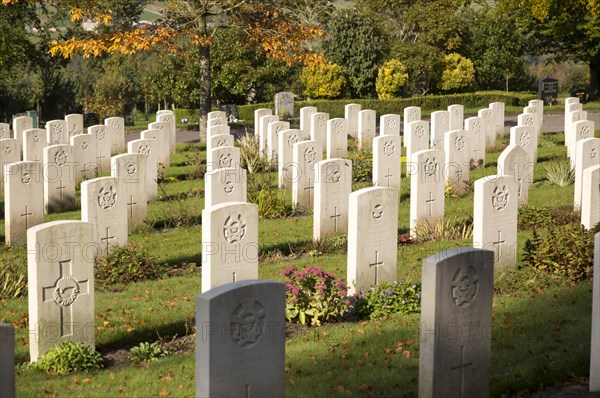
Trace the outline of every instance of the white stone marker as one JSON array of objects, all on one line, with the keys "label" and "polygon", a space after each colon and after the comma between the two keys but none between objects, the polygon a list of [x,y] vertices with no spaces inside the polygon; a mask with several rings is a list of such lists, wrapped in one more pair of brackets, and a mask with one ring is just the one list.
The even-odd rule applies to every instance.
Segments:
[{"label": "white stone marker", "polygon": [[225,146],[223,147],[218,147],[211,150],[210,154],[207,154],[207,172],[222,168],[236,168],[241,167],[240,162],[240,148],[235,147],[231,146]]},{"label": "white stone marker", "polygon": [[115,177],[100,177],[82,182],[81,187],[81,219],[94,225],[93,236],[93,241],[99,245],[102,256],[112,252],[115,246],[122,246],[127,244],[128,238],[128,234],[127,193],[120,179]]},{"label": "white stone marker", "polygon": [[83,180],[94,178],[97,176],[98,169],[97,160],[97,141],[96,136],[89,134],[80,134],[72,137],[71,136],[70,143],[73,148],[74,168],[75,185],[77,186]]},{"label": "white stone marker", "polygon": [[408,127],[409,123],[421,120],[421,108],[414,106],[404,108],[403,113],[404,113],[403,118],[403,132],[404,136],[403,143],[404,147],[408,147],[410,142],[411,137],[406,133],[409,131]]},{"label": "white stone marker", "polygon": [[[565,137],[565,144],[570,147],[570,132],[571,126],[573,122],[581,120],[579,113],[575,116],[571,113],[578,112],[582,112],[582,104],[580,104],[578,98],[571,98],[576,100],[576,102],[565,101],[564,129]],[[565,99],[569,101],[569,98]]]},{"label": "white stone marker", "polygon": [[13,138],[10,133],[10,125],[7,123],[0,123],[0,139]]},{"label": "white stone marker", "polygon": [[401,181],[401,139],[399,135],[390,135],[386,136],[378,136],[373,141],[373,185],[377,187],[387,187],[400,189]]},{"label": "white stone marker", "polygon": [[247,202],[247,183],[246,170],[240,167],[233,167],[231,168],[222,168],[206,173],[204,177],[205,183],[205,208],[228,202]]},{"label": "white stone marker", "polygon": [[157,157],[158,163],[163,165],[165,167],[170,167],[170,157],[168,137],[165,130],[152,129],[142,131],[140,135],[141,139],[146,139],[155,141],[157,150]]},{"label": "white stone marker", "polygon": [[285,287],[281,282],[258,281],[243,281],[225,285],[198,296],[196,300],[196,397],[253,397],[276,398],[285,397]]},{"label": "white stone marker", "polygon": [[4,196],[4,183],[5,183],[3,170],[4,170],[5,165],[16,162],[21,161],[19,149],[19,145],[16,139],[9,138],[7,139],[0,139],[0,168],[2,172],[0,175],[0,196]]},{"label": "white stone marker", "polygon": [[310,140],[320,142],[324,147],[326,144],[327,123],[329,119],[329,114],[322,112],[316,112],[311,115],[310,120]]},{"label": "white stone marker", "polygon": [[43,223],[44,213],[42,170],[42,166],[41,162],[32,162],[22,161],[9,164],[4,167],[4,173],[5,199],[4,203],[5,225],[5,241],[7,245],[25,245],[27,242],[27,228]]},{"label": "white stone marker", "polygon": [[207,137],[210,138],[216,135],[230,135],[231,133],[230,126],[212,126],[207,128]]},{"label": "white stone marker", "polygon": [[278,116],[271,115],[267,115],[260,118],[259,125],[259,148],[262,154],[267,155],[267,150],[268,128],[269,124],[275,122],[279,121]]},{"label": "white stone marker", "polygon": [[216,119],[211,119],[207,120],[207,128],[215,127],[220,126],[226,126],[229,124],[228,123],[227,119],[215,118]]},{"label": "white stone marker", "polygon": [[[405,138],[408,142],[407,146],[406,157],[406,162],[415,162],[411,158],[414,153],[424,150],[428,150],[430,142],[429,135],[429,123],[426,121],[416,121],[408,124],[405,133]],[[443,147],[439,149],[443,152]]]},{"label": "white stone marker", "polygon": [[234,146],[235,138],[232,134],[218,134],[216,135],[208,135],[206,148],[206,152],[209,153],[212,149],[220,147],[228,146],[232,147]]},{"label": "white stone marker", "polygon": [[289,119],[294,117],[294,94],[291,92],[279,92],[275,94],[274,102],[275,104],[275,114],[281,118],[285,120]]},{"label": "white stone marker", "polygon": [[0,351],[3,355],[0,355],[0,397],[7,398],[15,398],[16,394],[15,383],[15,346],[14,327],[8,324],[0,323]]},{"label": "white stone marker", "polygon": [[482,129],[482,134],[485,138],[486,147],[493,147],[496,142],[496,136],[494,122],[494,118],[493,111],[489,108],[478,110],[478,117],[480,118]]},{"label": "white stone marker", "polygon": [[449,112],[449,130],[461,130],[464,123],[464,106],[460,104],[454,104],[447,107],[447,111]]},{"label": "white stone marker", "polygon": [[533,175],[534,165],[530,161],[528,153],[521,146],[509,144],[501,154],[498,159],[497,175],[513,176],[513,180],[518,183],[518,202],[519,206],[524,205],[528,203],[528,194],[529,188],[533,182]]},{"label": "white stone marker", "polygon": [[595,227],[600,221],[600,165],[599,165],[586,168],[583,173],[583,184],[581,210],[581,222],[585,228],[589,230]]},{"label": "white stone marker", "polygon": [[53,212],[68,210],[73,208],[75,204],[75,180],[74,173],[75,165],[73,152],[74,148],[70,145],[54,145],[44,148],[43,161],[44,167],[43,171],[44,191],[44,210],[46,214]]},{"label": "white stone marker", "polygon": [[446,165],[445,166],[444,177],[448,185],[452,187],[459,193],[463,192],[470,184],[470,162],[471,158],[470,139],[469,132],[462,130],[453,130],[445,133],[444,148]]},{"label": "white stone marker", "polygon": [[415,153],[412,158],[412,167],[414,168],[411,173],[407,172],[411,179],[410,200],[410,222],[411,236],[416,237],[416,229],[419,224],[433,227],[444,217],[445,203],[444,171],[445,159],[444,151],[440,150],[423,150]]},{"label": "white stone marker", "polygon": [[505,104],[502,102],[495,102],[489,104],[489,108],[493,111],[494,115],[495,127],[495,131],[496,137],[500,136],[500,135],[504,134],[505,110]]},{"label": "white stone marker", "polygon": [[147,159],[145,155],[137,153],[128,153],[111,157],[111,176],[119,179],[124,193],[127,209],[127,224],[129,228],[143,224],[147,217],[147,206],[146,175]]},{"label": "white stone marker", "polygon": [[202,211],[203,226],[202,231],[202,293],[219,286],[242,280],[258,279],[258,208],[256,204],[237,202],[230,202],[207,207]]},{"label": "white stone marker", "polygon": [[[161,115],[157,115],[156,121],[166,123],[169,138],[168,142],[169,142],[170,153],[175,153],[176,149],[176,136],[177,130],[175,116],[174,114],[165,114]],[[153,127],[148,127],[151,129]],[[209,130],[207,127],[207,132]]]},{"label": "white stone marker", "polygon": [[13,133],[14,134],[12,138],[16,138],[19,151],[20,153],[23,143],[23,131],[33,128],[33,119],[28,116],[20,116],[22,117],[17,117],[13,119],[12,125]]},{"label": "white stone marker", "polygon": [[573,127],[574,133],[572,143],[572,145],[569,149],[571,152],[570,160],[573,167],[575,166],[577,159],[577,146],[579,141],[590,138],[594,137],[595,126],[593,121],[584,120],[576,122]]},{"label": "white stone marker", "polygon": [[376,110],[361,110],[358,115],[358,148],[363,149],[372,148],[372,141],[376,134]]},{"label": "white stone marker", "polygon": [[293,177],[293,169],[297,167],[293,162],[293,145],[305,139],[304,131],[297,129],[289,129],[281,132],[278,137],[278,187],[288,189],[292,187]]},{"label": "white stone marker", "polygon": [[600,139],[594,138],[581,139],[577,144],[575,169],[574,192],[574,210],[580,210],[581,208],[583,187],[583,174],[586,169],[593,166],[600,165]]},{"label": "white stone marker", "polygon": [[66,128],[69,139],[73,136],[85,133],[84,128],[83,114],[70,114],[65,116]]},{"label": "white stone marker", "polygon": [[424,260],[422,270],[422,298],[420,325],[419,376],[419,397],[490,397],[491,342],[493,283],[494,268],[492,252],[473,248],[456,248],[433,255]]},{"label": "white stone marker", "polygon": [[268,108],[259,108],[254,111],[254,133],[256,136],[260,136],[260,120],[263,116],[272,115],[272,110]]},{"label": "white stone marker", "polygon": [[532,160],[537,163],[538,144],[540,135],[538,131],[538,116],[534,114],[530,113],[526,113],[518,115],[518,126],[526,126],[531,128],[530,137],[530,142],[531,148],[527,151],[533,151],[533,156]]},{"label": "white stone marker", "polygon": [[71,220],[63,220],[40,224],[27,230],[28,262],[29,339],[30,357],[31,362],[35,362],[56,345],[64,341],[80,342],[95,348],[94,274],[94,262],[98,248],[93,239],[93,225],[87,222]]},{"label": "white stone marker", "polygon": [[527,152],[529,161],[533,166],[535,164],[537,159],[535,150],[537,145],[537,136],[535,130],[533,126],[519,125],[510,128],[510,144],[520,146]]},{"label": "white stone marker", "polygon": [[464,120],[464,129],[469,132],[470,138],[471,159],[476,166],[484,167],[485,163],[486,149],[486,137],[484,133],[481,117],[471,117]]},{"label": "white stone marker", "polygon": [[166,167],[170,167],[170,154],[175,152],[175,149],[171,150],[172,143],[171,142],[173,136],[174,138],[174,133],[172,133],[172,129],[168,121],[163,121],[161,122],[156,122],[148,124],[148,130],[157,130],[160,132],[161,136],[157,138],[159,142],[159,146],[165,145],[164,153],[165,155]]},{"label": "white stone marker", "polygon": [[326,156],[328,159],[335,158],[344,158],[347,156],[348,138],[348,120],[341,118],[335,118],[329,120],[327,124]]},{"label": "white stone marker", "polygon": [[473,247],[481,248],[494,251],[494,268],[498,270],[514,267],[516,263],[517,245],[517,220],[518,198],[518,185],[513,176],[488,176],[475,181],[474,206]]},{"label": "white stone marker", "polygon": [[43,157],[43,151],[46,146],[48,146],[47,139],[46,130],[37,128],[39,129],[28,129],[23,132],[23,159],[26,161],[36,161],[41,162]]},{"label": "white stone marker", "polygon": [[267,131],[267,156],[270,162],[277,162],[278,150],[278,136],[282,131],[290,129],[290,123],[283,121],[277,121],[269,124]]},{"label": "white stone marker", "polygon": [[227,120],[227,115],[225,111],[212,111],[207,114],[207,120],[219,119],[226,120]]},{"label": "white stone marker", "polygon": [[140,139],[128,142],[128,153],[133,154],[143,154],[146,158],[146,179],[144,184],[146,188],[147,198],[148,201],[156,201],[158,197],[157,192],[157,172],[158,162],[156,156],[156,152],[155,148],[156,144],[154,140],[148,140]]},{"label": "white stone marker", "polygon": [[97,151],[97,164],[99,172],[102,173],[108,172],[110,169],[110,164],[111,150],[112,144],[110,136],[105,125],[95,125],[88,127],[88,134],[96,135]]},{"label": "white stone marker", "polygon": [[382,282],[392,282],[396,279],[397,257],[398,212],[399,190],[391,188],[379,187],[371,187],[352,192],[349,196],[347,276],[348,295],[358,294],[374,285],[378,285]]},{"label": "white stone marker", "polygon": [[315,196],[313,234],[313,241],[320,241],[332,236],[347,233],[348,229],[348,197],[352,191],[352,162],[348,160],[337,158],[317,162],[315,166]]},{"label": "white stone marker", "polygon": [[46,131],[48,145],[69,144],[67,128],[65,120],[52,120],[47,122],[45,127]]},{"label": "white stone marker", "polygon": [[536,106],[529,105],[531,106],[525,107],[523,109],[525,114],[530,114],[534,116],[534,121],[535,131],[538,136],[538,139],[541,134],[541,130],[542,126],[541,125],[542,121],[541,117],[538,112],[539,112],[539,108]]},{"label": "white stone marker", "polygon": [[[600,278],[593,278],[593,285],[592,308],[592,323],[591,338],[590,361],[590,377],[589,390],[593,392],[600,392]],[[595,235],[594,264],[594,275],[600,275],[600,233]]]},{"label": "white stone marker", "polygon": [[350,103],[345,105],[345,118],[348,122],[348,133],[352,138],[357,139],[358,137],[358,114],[361,110],[361,104]]},{"label": "white stone marker", "polygon": [[300,128],[305,134],[310,135],[311,127],[311,121],[312,115],[319,111],[315,107],[310,106],[308,107],[304,107],[300,108],[300,118],[299,122],[300,124]]},{"label": "white stone marker", "polygon": [[315,164],[322,160],[322,147],[321,143],[312,141],[302,141],[293,145],[293,158],[292,181],[292,206],[295,208],[301,208],[307,210],[312,210],[314,205]]},{"label": "white stone marker", "polygon": [[[573,154],[574,149],[575,123],[581,121],[587,120],[587,112],[576,110],[578,111],[567,112],[565,115],[565,143],[567,147],[567,156],[570,158]],[[575,104],[580,105],[581,104]]]},{"label": "white stone marker", "polygon": [[111,142],[111,154],[113,155],[118,154],[123,152],[125,148],[125,123],[124,118],[120,117],[111,117],[104,120],[104,124],[106,127],[109,138]]},{"label": "white stone marker", "polygon": [[398,114],[385,114],[380,117],[380,135],[396,135],[400,136],[401,128],[401,116]]},{"label": "white stone marker", "polygon": [[[431,149],[444,149],[444,142],[445,134],[449,131],[449,111],[436,111],[431,113],[431,119],[430,124],[431,132],[430,130]],[[462,129],[462,126],[456,129],[457,130]]]}]

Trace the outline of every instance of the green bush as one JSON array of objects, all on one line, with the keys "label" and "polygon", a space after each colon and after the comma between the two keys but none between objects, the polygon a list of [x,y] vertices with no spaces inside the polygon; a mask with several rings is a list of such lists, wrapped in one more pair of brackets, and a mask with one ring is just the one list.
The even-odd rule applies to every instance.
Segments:
[{"label": "green bush", "polygon": [[373,287],[366,291],[361,291],[356,297],[355,308],[356,314],[362,318],[374,319],[397,313],[406,314],[420,313],[421,288],[421,284],[413,284],[406,282],[393,281],[393,283],[385,282]]},{"label": "green bush", "polygon": [[286,217],[293,214],[292,204],[287,201],[285,191],[277,189],[277,183],[273,174],[252,174],[248,176],[247,189],[247,202],[258,204],[258,211],[260,219],[270,219]]},{"label": "green bush", "polygon": [[551,183],[562,187],[567,186],[573,184],[575,179],[575,175],[574,171],[571,167],[569,161],[562,161],[560,162],[555,162],[551,163],[546,166],[546,174],[547,178]]},{"label": "green bush", "polygon": [[450,53],[445,56],[444,59],[445,68],[442,74],[441,89],[445,91],[457,91],[470,87],[474,81],[475,71],[472,60],[455,53]]},{"label": "green bush", "polygon": [[371,183],[372,181],[373,164],[372,159],[372,149],[357,150],[357,140],[348,140],[348,150],[346,158],[352,162],[352,176],[354,182],[366,182]]},{"label": "green bush", "polygon": [[93,371],[103,368],[104,362],[102,355],[97,352],[92,348],[82,343],[66,341],[61,343],[45,354],[40,357],[38,361],[32,364],[34,368],[51,374],[60,375],[81,371]]},{"label": "green bush", "polygon": [[157,342],[150,343],[146,342],[142,342],[137,346],[132,348],[129,353],[128,358],[131,362],[138,364],[144,362],[144,363],[157,361],[162,358],[167,357],[169,354],[168,350],[165,349]]},{"label": "green bush", "polygon": [[436,242],[442,240],[459,240],[472,238],[473,234],[473,225],[471,219],[465,221],[449,218],[443,218],[434,225],[430,225],[427,223],[418,222],[415,227],[415,241],[420,243],[429,242]]},{"label": "green bush", "polygon": [[402,90],[408,78],[408,75],[404,66],[400,61],[393,59],[384,63],[379,69],[375,84],[377,93],[379,99],[389,99],[400,98],[402,95]]},{"label": "green bush", "polygon": [[334,275],[319,268],[307,267],[299,271],[295,265],[282,271],[286,278],[286,317],[289,322],[309,323],[313,326],[318,326],[323,322],[338,320],[348,312],[350,303],[346,296],[347,292],[345,282],[341,279],[336,279]]},{"label": "green bush", "polygon": [[346,80],[343,74],[340,66],[332,63],[322,65],[316,65],[303,68],[300,75],[300,80],[304,88],[304,95],[313,99],[335,99],[341,96],[346,85]]},{"label": "green bush", "polygon": [[119,283],[124,284],[144,280],[159,279],[164,271],[164,266],[158,263],[155,257],[151,255],[142,247],[130,242],[128,245],[114,248],[113,252],[99,259],[95,272],[96,279],[105,284],[115,284]]},{"label": "green bush", "polygon": [[7,247],[3,245],[0,249],[0,300],[5,300],[15,298],[27,296],[27,254],[25,246]]},{"label": "green bush", "polygon": [[563,226],[551,226],[545,235],[540,235],[534,230],[533,237],[525,242],[523,257],[523,262],[526,266],[534,268],[540,271],[566,278],[573,283],[592,277],[593,269],[594,235],[596,230],[588,231],[580,224]]},{"label": "green bush", "polygon": [[246,169],[249,174],[265,172],[269,170],[269,162],[267,157],[260,152],[259,137],[256,135],[245,134],[238,140],[240,149],[240,166]]},{"label": "green bush", "polygon": [[518,213],[518,225],[520,229],[540,229],[553,224],[558,225],[579,224],[581,220],[579,214],[573,211],[573,205],[568,205],[556,207],[550,207],[544,206],[540,207],[536,207],[528,205],[524,205],[519,208]]}]

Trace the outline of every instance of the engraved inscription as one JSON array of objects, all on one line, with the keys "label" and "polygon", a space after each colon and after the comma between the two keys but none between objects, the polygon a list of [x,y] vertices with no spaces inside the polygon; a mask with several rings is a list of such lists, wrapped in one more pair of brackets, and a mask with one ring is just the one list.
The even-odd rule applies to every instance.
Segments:
[{"label": "engraved inscription", "polygon": [[373,208],[372,215],[374,219],[379,220],[383,217],[384,212],[383,210],[383,206],[380,204],[376,204]]}]

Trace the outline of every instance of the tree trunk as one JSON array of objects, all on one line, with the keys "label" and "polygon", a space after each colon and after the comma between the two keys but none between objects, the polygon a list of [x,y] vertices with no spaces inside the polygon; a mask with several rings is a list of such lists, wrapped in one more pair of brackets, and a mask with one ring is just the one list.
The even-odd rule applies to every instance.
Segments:
[{"label": "tree trunk", "polygon": [[[199,70],[200,94],[199,92],[200,99],[199,136],[200,142],[206,142],[207,132],[207,126],[208,114],[211,110],[211,78],[210,74],[211,70],[210,59],[210,46],[200,46],[198,52],[199,50],[200,65]],[[206,16],[202,16],[200,22],[199,30],[201,35],[207,35],[207,29]]]},{"label": "tree trunk", "polygon": [[589,64],[590,74],[589,99],[590,100],[596,100],[600,99],[600,62],[592,62]]}]

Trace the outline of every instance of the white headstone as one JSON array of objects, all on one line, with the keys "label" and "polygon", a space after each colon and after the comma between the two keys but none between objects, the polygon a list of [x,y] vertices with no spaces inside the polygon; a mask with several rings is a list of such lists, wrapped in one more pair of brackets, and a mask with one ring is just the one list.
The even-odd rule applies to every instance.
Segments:
[{"label": "white headstone", "polygon": [[246,170],[240,167],[233,167],[231,168],[222,168],[206,173],[204,177],[205,183],[205,208],[228,202],[247,202],[247,183]]},{"label": "white headstone", "polygon": [[380,117],[380,135],[396,135],[400,136],[401,124],[401,116],[398,114],[385,114]]},{"label": "white headstone", "polygon": [[495,102],[489,104],[489,108],[494,112],[495,130],[496,136],[502,135],[504,133],[505,111],[505,104],[502,102]]},{"label": "white headstone", "polygon": [[585,169],[583,173],[583,184],[581,210],[581,222],[586,229],[590,230],[600,223],[600,165],[596,165]]},{"label": "white headstone", "polygon": [[[415,162],[411,158],[413,154],[420,151],[429,149],[430,140],[429,137],[429,123],[426,121],[416,121],[414,122],[408,123],[405,133],[405,138],[408,142],[407,146],[406,159],[407,162]],[[443,152],[443,147],[439,149]]]},{"label": "white headstone", "polygon": [[471,159],[470,138],[469,132],[462,130],[453,130],[445,133],[444,148],[446,164],[444,174],[447,184],[459,193],[462,193],[470,184],[470,163]]},{"label": "white headstone", "polygon": [[222,168],[236,168],[241,167],[240,158],[240,150],[238,147],[228,146],[224,146],[222,147],[218,147],[211,150],[210,154],[207,154],[207,172]]},{"label": "white headstone", "polygon": [[278,137],[278,187],[288,189],[292,187],[293,175],[293,171],[296,166],[293,162],[293,146],[306,138],[303,131],[298,129],[289,129],[281,132]]},{"label": "white headstone", "polygon": [[158,130],[160,134],[157,138],[160,147],[164,146],[165,166],[168,167],[170,166],[170,154],[175,152],[175,149],[170,150],[171,146],[171,129],[168,121],[163,121],[161,122],[156,122],[148,124],[148,130]]},{"label": "white headstone", "polygon": [[23,132],[23,159],[26,161],[36,161],[41,162],[43,157],[43,151],[46,146],[48,146],[47,139],[46,130],[37,128],[39,129],[28,129]]},{"label": "white headstone", "polygon": [[43,185],[42,165],[41,162],[32,162],[22,161],[9,164],[4,167],[4,182],[5,190],[4,209],[5,231],[5,241],[7,245],[25,245],[27,242],[27,229],[31,227],[42,223],[44,218]]},{"label": "white headstone", "polygon": [[495,145],[496,141],[496,135],[494,123],[494,114],[492,109],[486,108],[478,111],[478,117],[480,118],[482,129],[482,133],[485,137],[486,147],[491,147]]},{"label": "white headstone", "polygon": [[110,161],[112,145],[111,138],[107,130],[106,126],[102,125],[96,125],[88,127],[88,134],[96,135],[97,151],[97,163],[100,173],[104,173],[110,171]]},{"label": "white headstone", "polygon": [[310,126],[312,115],[318,111],[316,107],[308,106],[310,107],[304,107],[300,108],[300,130],[307,134],[310,134]]},{"label": "white headstone", "polygon": [[8,324],[0,323],[0,351],[2,354],[0,357],[0,397],[13,398],[16,396],[15,378],[15,344],[14,327]]},{"label": "white headstone", "polygon": [[213,126],[207,128],[207,135],[209,138],[216,135],[227,135],[231,134],[230,126]]},{"label": "white headstone", "polygon": [[[19,149],[19,145],[16,139],[9,138],[5,139],[0,139],[0,167],[3,172],[5,165],[16,162],[21,161]],[[0,181],[0,196],[4,195],[4,173],[0,173],[1,180]]]},{"label": "white headstone", "polygon": [[147,201],[146,182],[146,167],[147,159],[145,155],[137,153],[128,153],[111,157],[111,176],[119,179],[121,183],[121,188],[124,193],[124,198],[127,208],[127,224],[129,228],[143,224],[147,217]]},{"label": "white headstone", "polygon": [[584,120],[574,123],[573,129],[574,133],[571,147],[569,149],[571,152],[570,161],[571,159],[571,165],[575,166],[577,159],[577,146],[579,141],[590,138],[594,137],[595,126],[593,121]]},{"label": "white headstone", "polygon": [[313,141],[302,141],[293,145],[293,158],[292,181],[292,204],[294,208],[301,208],[307,210],[312,210],[314,205],[315,168],[315,164],[322,160],[322,147],[321,143]]},{"label": "white headstone", "polygon": [[310,122],[310,140],[320,142],[324,146],[326,145],[326,141],[327,123],[329,119],[329,114],[322,112],[316,112],[311,115]]},{"label": "white headstone", "polygon": [[420,225],[428,226],[433,228],[444,217],[445,201],[444,173],[445,157],[444,151],[435,149],[437,150],[425,150],[414,153],[411,160],[412,171],[407,173],[410,177],[411,181],[410,198],[410,220],[411,236],[416,237],[416,228]]},{"label": "white headstone", "polygon": [[315,182],[313,237],[313,241],[321,241],[326,238],[331,236],[348,233],[348,197],[352,191],[352,162],[348,160],[337,158],[317,162],[315,166]]},{"label": "white headstone", "polygon": [[327,138],[326,142],[327,146],[326,155],[328,159],[335,158],[344,158],[347,156],[348,138],[348,123],[346,119],[340,118],[329,119],[327,126]]},{"label": "white headstone", "polygon": [[377,187],[387,187],[400,189],[401,181],[401,137],[398,135],[390,135],[386,136],[378,136],[373,141],[373,185]]},{"label": "white headstone", "polygon": [[581,140],[577,143],[575,169],[574,194],[574,206],[575,210],[579,210],[581,208],[583,187],[583,174],[586,169],[593,166],[600,165],[600,139],[596,138],[587,138]]},{"label": "white headstone", "polygon": [[45,127],[46,129],[47,139],[48,145],[69,144],[68,137],[66,122],[63,120],[52,120],[47,122]]},{"label": "white headstone", "polygon": [[361,105],[353,103],[351,104],[345,104],[345,118],[348,122],[348,134],[353,138],[358,139],[358,114],[361,110]]},{"label": "white headstone", "polygon": [[153,140],[148,140],[140,139],[128,142],[128,153],[133,154],[143,154],[146,158],[146,165],[145,184],[148,202],[157,200],[157,171],[158,163],[156,155],[156,142]]},{"label": "white headstone", "polygon": [[80,134],[72,137],[71,136],[70,143],[73,148],[74,175],[76,187],[81,181],[97,177],[97,171],[98,173],[97,156],[97,140],[95,135],[87,134]]},{"label": "white headstone", "polygon": [[45,223],[33,227],[27,230],[28,264],[29,337],[30,359],[33,363],[56,345],[64,341],[80,342],[94,348],[95,344],[94,277],[94,263],[98,247],[93,240],[93,227],[90,223],[72,220],[63,220]]},{"label": "white headstone", "polygon": [[10,133],[11,133],[10,129],[10,125],[7,123],[0,123],[0,139],[13,138]]},{"label": "white headstone", "polygon": [[[531,136],[529,145],[532,147],[528,151],[532,151],[533,155],[532,160],[537,163],[537,157],[539,137],[538,126],[538,118],[535,114],[529,113],[525,113],[518,116],[518,126],[525,126],[530,127],[531,130],[528,134]],[[524,146],[523,144],[520,145]]]},{"label": "white headstone", "polygon": [[19,151],[20,151],[23,144],[23,131],[33,128],[33,119],[28,116],[21,116],[13,119],[12,125],[13,133],[14,134],[12,138],[16,138]]},{"label": "white headstone", "polygon": [[75,182],[74,171],[76,166],[73,153],[74,149],[72,145],[53,145],[45,148],[43,153],[44,175],[44,212],[48,213],[62,211],[73,208],[75,204]]},{"label": "white headstone", "polygon": [[103,255],[109,253],[117,246],[122,246],[127,244],[128,238],[127,192],[119,178],[113,177],[101,177],[89,180],[81,182],[81,219],[94,225],[93,236],[93,241],[98,244]]},{"label": "white headstone", "polygon": [[[592,307],[591,348],[590,351],[590,365],[589,390],[592,392],[600,392],[600,278],[593,278],[593,284]],[[594,264],[593,275],[600,275],[600,233],[595,235]]]},{"label": "white headstone", "polygon": [[421,108],[414,106],[404,108],[403,113],[404,111],[403,120],[404,120],[403,125],[404,140],[403,141],[405,147],[409,147],[410,138],[407,133],[409,131],[408,126],[409,123],[421,120]]},{"label": "white headstone", "polygon": [[265,108],[259,108],[254,111],[254,134],[259,137],[260,126],[259,121],[260,123],[260,119],[264,116],[271,115],[273,114],[271,109]]},{"label": "white headstone", "polygon": [[85,133],[84,128],[83,114],[70,114],[65,116],[66,127],[68,136],[69,138],[73,136]]},{"label": "white headstone", "polygon": [[212,111],[207,114],[207,120],[220,119],[224,121],[227,121],[227,115],[225,111]]},{"label": "white headstone", "polygon": [[269,124],[267,134],[267,156],[269,160],[273,162],[277,162],[278,150],[278,136],[282,131],[290,129],[290,123],[283,121],[277,121]]},{"label": "white headstone", "polygon": [[262,154],[267,155],[267,150],[268,142],[267,144],[268,134],[268,128],[269,124],[275,122],[279,121],[278,116],[271,115],[267,115],[260,118],[259,125],[259,148]]},{"label": "white headstone", "polygon": [[208,119],[207,122],[207,128],[218,127],[222,126],[226,126],[228,125],[228,121],[227,119],[215,118],[213,119]]},{"label": "white headstone", "polygon": [[473,235],[473,247],[494,251],[494,268],[498,270],[515,267],[516,262],[517,244],[518,185],[513,176],[497,176],[493,175],[477,180],[474,185],[474,212]]},{"label": "white headstone", "polygon": [[515,145],[521,146],[527,153],[531,164],[535,164],[537,160],[536,156],[537,138],[534,127],[533,126],[519,125],[510,128],[510,144]]},{"label": "white headstone", "polygon": [[376,134],[376,112],[373,110],[363,110],[359,112],[358,119],[358,145],[359,149],[372,148],[372,141]]},{"label": "white headstone", "polygon": [[577,97],[569,97],[564,100],[565,105],[565,108],[572,104],[579,104],[579,98]]},{"label": "white headstone", "polygon": [[534,164],[530,161],[528,153],[520,146],[511,144],[499,155],[498,162],[497,175],[502,175],[513,176],[513,180],[518,184],[518,202],[519,206],[524,205],[528,203],[528,194],[529,188],[533,182],[533,176]]},{"label": "white headstone", "polygon": [[455,104],[448,106],[447,110],[449,113],[449,130],[461,130],[464,123],[464,106],[460,104]]},{"label": "white headstone", "polygon": [[538,136],[538,138],[541,134],[541,125],[542,121],[541,117],[538,112],[539,112],[539,108],[538,107],[534,105],[530,105],[530,106],[524,108],[523,110],[525,114],[530,114],[534,116],[534,121],[535,131]]},{"label": "white headstone", "polygon": [[348,295],[358,294],[374,285],[378,285],[382,282],[393,282],[396,278],[397,254],[398,213],[399,189],[380,187],[372,187],[358,190],[349,195],[347,276]]},{"label": "white headstone", "polygon": [[230,134],[220,134],[216,135],[208,135],[206,148],[206,152],[209,153],[212,149],[220,147],[228,146],[233,147],[234,145],[235,137]]},{"label": "white headstone", "polygon": [[118,154],[123,152],[125,148],[125,123],[124,118],[120,117],[111,117],[104,120],[105,125],[111,142],[111,154]]},{"label": "white headstone", "polygon": [[[165,167],[170,167],[170,158],[168,137],[167,132],[163,129],[149,129],[141,132],[140,137],[141,139],[145,139],[152,140],[156,142],[157,154],[157,161]],[[157,127],[156,125],[152,127]]]},{"label": "white headstone", "polygon": [[229,202],[205,208],[202,212],[202,289],[203,293],[218,286],[243,280],[258,279],[258,208],[256,204],[237,202]]},{"label": "white headstone", "polygon": [[[565,145],[568,147],[567,154],[569,157],[573,156],[574,138],[575,133],[574,126],[576,122],[582,121],[587,119],[587,113],[580,109],[565,113],[565,128],[564,132],[565,136]],[[581,108],[581,104],[575,104],[580,108]]]},{"label": "white headstone", "polygon": [[471,117],[464,120],[464,130],[469,132],[470,138],[471,159],[475,165],[483,167],[485,165],[486,147],[486,137],[484,133],[481,117]]},{"label": "white headstone", "polygon": [[[449,131],[449,111],[436,111],[431,113],[430,131],[431,149],[444,149],[444,135]],[[463,129],[460,126],[457,130]]]},{"label": "white headstone", "polygon": [[[175,115],[171,114],[167,114],[163,115],[157,115],[156,121],[166,123],[168,134],[169,140],[168,138],[170,153],[174,153],[176,150],[176,134],[177,130],[176,125]],[[149,126],[149,130],[154,128]],[[208,133],[208,128],[207,131]]]},{"label": "white headstone", "polygon": [[291,92],[278,92],[275,96],[275,114],[284,120],[294,117],[294,94]]}]

